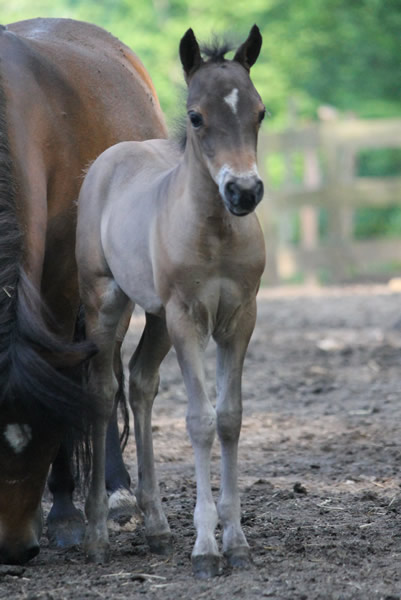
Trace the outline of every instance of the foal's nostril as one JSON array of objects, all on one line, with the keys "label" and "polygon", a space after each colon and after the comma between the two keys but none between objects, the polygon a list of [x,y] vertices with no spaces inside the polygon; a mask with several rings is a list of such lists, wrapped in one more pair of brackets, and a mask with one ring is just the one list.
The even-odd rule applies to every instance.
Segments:
[{"label": "foal's nostril", "polygon": [[264,186],[262,181],[260,180],[258,180],[255,187],[255,198],[256,204],[259,203],[263,196],[264,192]]},{"label": "foal's nostril", "polygon": [[239,215],[245,215],[254,210],[262,198],[263,197],[264,189],[263,182],[258,178],[237,178],[229,180],[225,185],[224,192],[225,200],[227,204],[227,208],[234,214]]},{"label": "foal's nostril", "polygon": [[238,185],[235,181],[230,181],[226,183],[225,190],[225,194],[228,200],[234,204],[234,205],[238,204],[239,201],[241,196],[241,190]]}]

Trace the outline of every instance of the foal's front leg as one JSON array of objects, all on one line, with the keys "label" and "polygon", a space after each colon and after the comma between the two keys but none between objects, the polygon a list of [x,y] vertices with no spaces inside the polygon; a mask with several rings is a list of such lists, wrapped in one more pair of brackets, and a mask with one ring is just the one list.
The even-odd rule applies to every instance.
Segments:
[{"label": "foal's front leg", "polygon": [[223,529],[223,550],[226,558],[231,566],[244,568],[249,565],[250,559],[249,547],[240,524],[240,500],[237,479],[237,468],[238,444],[242,420],[242,408],[241,385],[243,363],[250,338],[254,328],[256,313],[256,302],[252,301],[250,305],[243,309],[241,318],[237,320],[233,333],[216,336],[217,348],[217,430],[221,446],[221,478],[220,497],[218,503],[218,513]]},{"label": "foal's front leg", "polygon": [[196,540],[192,553],[192,565],[195,576],[202,578],[212,577],[220,573],[220,556],[215,537],[215,530],[217,523],[217,512],[211,489],[210,472],[211,449],[215,438],[216,428],[216,413],[209,399],[206,388],[203,356],[209,335],[206,324],[202,324],[201,319],[193,319],[176,307],[170,307],[167,316],[168,329],[175,348],[187,391],[188,397],[187,426],[194,452],[197,486],[197,497],[194,517],[194,521],[197,532]]}]

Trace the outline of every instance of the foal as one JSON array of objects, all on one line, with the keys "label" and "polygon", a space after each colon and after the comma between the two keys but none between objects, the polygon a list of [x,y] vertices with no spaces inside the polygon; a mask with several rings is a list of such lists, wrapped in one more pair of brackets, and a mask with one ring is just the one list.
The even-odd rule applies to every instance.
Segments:
[{"label": "foal", "polygon": [[[180,55],[188,87],[188,120],[185,150],[181,153],[170,140],[120,143],[104,152],[89,169],[80,194],[77,240],[77,255],[81,295],[86,309],[87,335],[98,345],[99,353],[91,359],[89,384],[99,403],[99,415],[94,427],[94,445],[93,476],[86,506],[88,525],[85,550],[91,560],[105,560],[108,547],[106,522],[107,504],[104,483],[104,454],[105,434],[116,388],[112,365],[115,336],[129,301],[137,303],[146,311],[146,323],[141,340],[130,362],[130,401],[134,413],[138,463],[137,501],[144,514],[146,534],[151,550],[165,553],[171,545],[171,533],[163,511],[155,474],[152,442],[151,413],[159,382],[159,367],[171,346],[175,348],[188,394],[187,426],[195,454],[197,497],[194,519],[197,535],[192,554],[193,571],[197,577],[210,577],[219,573],[220,557],[214,533],[219,518],[223,528],[223,549],[230,566],[246,566],[249,561],[249,548],[240,524],[240,502],[237,483],[237,448],[241,425],[241,376],[245,353],[255,324],[256,297],[265,263],[264,239],[254,210],[264,194],[256,165],[256,150],[258,130],[265,113],[263,104],[249,77],[249,71],[259,55],[262,39],[258,28],[254,25],[247,39],[238,49],[233,60],[225,60],[222,52],[203,60],[194,33],[190,28],[180,42]],[[211,335],[217,344],[217,407],[213,407],[207,395],[203,358],[205,348]],[[217,510],[211,493],[210,458],[217,425],[222,454],[221,487]]]}]

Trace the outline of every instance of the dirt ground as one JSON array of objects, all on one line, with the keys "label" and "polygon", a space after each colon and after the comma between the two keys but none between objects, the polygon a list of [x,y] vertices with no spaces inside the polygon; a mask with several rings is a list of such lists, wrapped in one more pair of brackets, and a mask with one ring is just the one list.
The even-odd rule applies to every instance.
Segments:
[{"label": "dirt ground", "polygon": [[[112,561],[104,566],[86,565],[79,548],[62,553],[49,549],[43,536],[41,554],[25,567],[0,567],[0,597],[11,600],[112,599],[144,598],[170,600],[265,598],[289,600],[335,599],[392,600],[401,599],[401,395],[401,324],[401,295],[383,286],[323,290],[264,291],[260,294],[258,321],[246,360],[243,385],[244,415],[240,449],[240,481],[244,530],[252,549],[253,567],[244,572],[224,568],[221,576],[209,581],[196,581],[191,574],[190,554],[194,540],[192,518],[195,491],[192,453],[185,429],[186,398],[174,354],[170,353],[163,366],[161,388],[154,415],[155,454],[163,500],[174,536],[175,553],[168,559],[149,554],[140,524],[131,523],[111,531]],[[134,345],[141,327],[142,316],[134,317],[126,352]],[[214,395],[214,351],[210,346],[207,363],[211,391]],[[213,462],[213,484],[217,497],[219,476],[218,447],[216,443]],[[135,481],[135,454],[132,441],[126,458]]]}]

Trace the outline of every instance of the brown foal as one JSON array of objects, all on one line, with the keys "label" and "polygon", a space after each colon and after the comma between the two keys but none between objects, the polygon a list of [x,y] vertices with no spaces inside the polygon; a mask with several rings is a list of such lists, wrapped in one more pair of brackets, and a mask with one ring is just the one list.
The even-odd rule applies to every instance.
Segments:
[{"label": "brown foal", "polygon": [[[79,197],[77,241],[77,257],[81,295],[86,311],[88,336],[99,348],[98,354],[91,359],[89,383],[102,411],[94,426],[94,471],[86,508],[89,522],[85,548],[91,559],[105,559],[108,546],[106,521],[107,507],[104,479],[105,434],[116,388],[112,365],[114,341],[119,324],[129,302],[138,303],[146,311],[146,323],[140,343],[130,361],[130,401],[134,413],[138,463],[137,501],[144,514],[146,534],[152,551],[166,552],[171,544],[171,534],[161,503],[154,467],[151,421],[152,405],[158,389],[160,364],[173,344],[188,393],[187,425],[195,456],[197,496],[194,518],[197,534],[192,554],[192,565],[196,576],[209,577],[220,573],[220,556],[215,537],[215,529],[219,518],[223,528],[223,552],[231,566],[246,566],[249,562],[249,547],[240,524],[240,502],[237,481],[237,452],[242,413],[241,380],[244,357],[255,324],[256,297],[265,263],[264,239],[254,210],[264,195],[256,164],[257,133],[266,110],[248,74],[258,56],[262,41],[259,29],[254,25],[247,39],[238,49],[232,61],[217,52],[205,61],[192,30],[188,30],[180,43],[180,55],[188,87],[187,110],[187,136],[184,151],[168,140],[120,143],[105,151],[89,169]],[[204,350],[211,336],[217,344],[217,403],[215,409],[208,397],[203,360]],[[210,477],[210,456],[216,430],[221,444],[222,459],[220,496],[216,506],[212,496]]]}]

